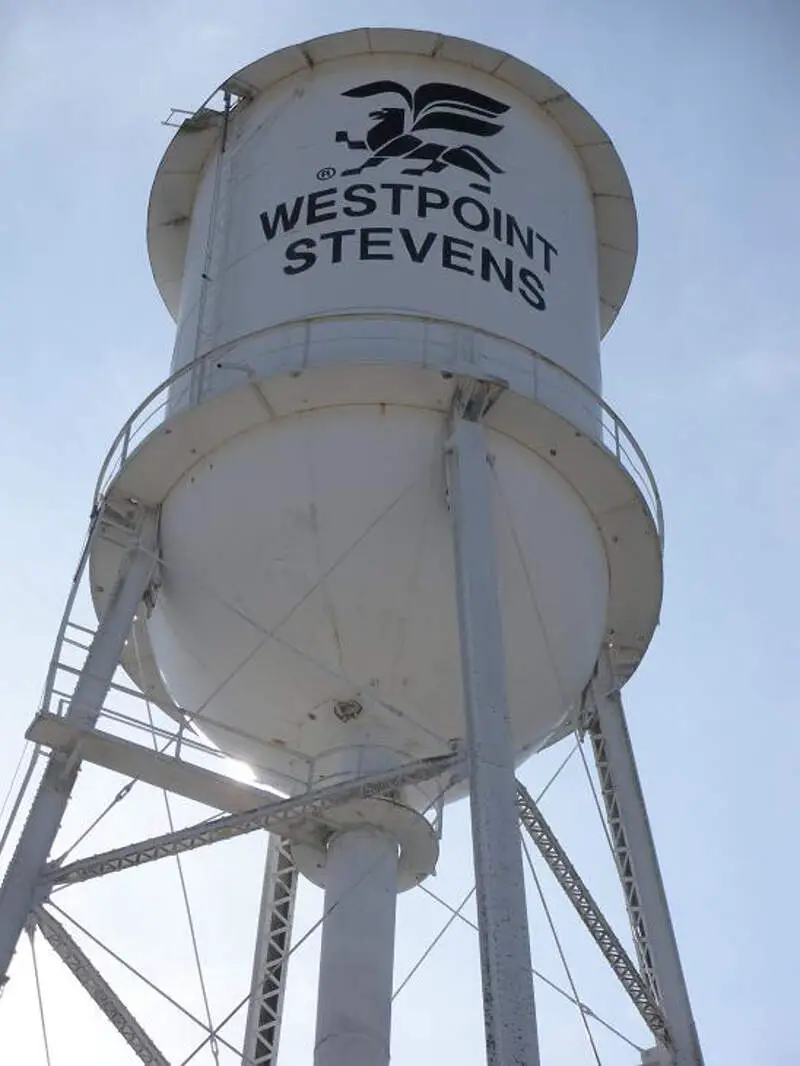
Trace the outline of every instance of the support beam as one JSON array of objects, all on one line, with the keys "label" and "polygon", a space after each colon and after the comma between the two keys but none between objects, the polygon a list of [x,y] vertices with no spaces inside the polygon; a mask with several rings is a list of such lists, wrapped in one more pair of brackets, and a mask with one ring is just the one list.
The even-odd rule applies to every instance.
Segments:
[{"label": "support beam", "polygon": [[518,781],[517,786],[517,803],[520,821],[570,901],[652,1033],[665,1044],[669,1041],[664,1019],[646,981],[642,977],[574,867],[527,789]]},{"label": "support beam", "polygon": [[58,752],[68,753],[79,748],[82,761],[98,765],[128,777],[226,812],[250,811],[262,805],[272,797],[270,793],[187,761],[174,755],[160,752],[96,728],[87,729],[56,715],[41,712],[34,720],[26,735],[27,739]]},{"label": "support beam", "polygon": [[422,759],[385,771],[360,778],[354,781],[334,784],[287,800],[268,804],[251,811],[225,816],[99,854],[63,866],[53,865],[44,870],[45,884],[73,884],[134,867],[258,830],[266,829],[290,838],[298,834],[303,838],[303,827],[315,822],[320,826],[319,833],[325,834],[324,812],[353,800],[384,795],[403,785],[433,779],[448,773],[453,782],[464,776],[465,768],[463,752],[457,751],[451,754]]},{"label": "support beam", "polygon": [[[37,889],[79,771],[81,754],[77,750],[70,753],[58,752],[51,755],[0,891],[0,982],[7,980],[7,971],[29,913],[38,902]],[[157,514],[147,512],[138,535],[138,540],[122,564],[104,614],[90,647],[65,718],[82,729],[92,729],[99,716],[133,621],[156,565],[157,535]]]},{"label": "support beam", "polygon": [[648,979],[666,1021],[670,1037],[671,1066],[703,1066],[703,1060],[652,835],[621,700],[607,656],[603,656],[591,690],[594,707],[588,726],[619,874],[622,882],[643,973]]},{"label": "support beam", "polygon": [[54,917],[40,907],[36,913],[36,922],[43,936],[142,1062],[154,1066],[169,1066],[169,1062],[66,930]]},{"label": "support beam", "polygon": [[[520,836],[517,823],[515,770],[506,689],[506,670],[496,572],[492,523],[493,503],[486,430],[481,423],[456,417],[448,448],[448,470],[453,522],[472,825],[487,1060],[488,1066],[539,1066],[539,1056]],[[472,417],[480,417],[484,408],[470,397],[462,409]]]},{"label": "support beam", "polygon": [[283,1005],[287,976],[297,882],[297,872],[290,843],[275,834],[270,834],[266,862],[257,932],[250,1000],[245,1035],[243,1066],[252,1062],[256,1066],[277,1066]]}]

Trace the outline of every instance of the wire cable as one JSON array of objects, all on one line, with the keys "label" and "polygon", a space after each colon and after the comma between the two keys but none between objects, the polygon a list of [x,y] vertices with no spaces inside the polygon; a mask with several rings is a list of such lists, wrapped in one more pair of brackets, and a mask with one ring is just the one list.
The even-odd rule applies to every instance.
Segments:
[{"label": "wire cable", "polygon": [[[476,892],[477,885],[473,885],[458,908],[454,909],[447,904],[422,884],[421,888],[451,911],[451,916],[429,944],[402,983],[394,992],[392,997],[393,1001],[424,962],[433,949],[456,919],[463,916],[462,912],[467,903]],[[536,802],[541,800],[558,777],[576,750],[573,747],[540,791]],[[479,927],[470,921],[469,924],[477,931]]]},{"label": "wire cable", "polygon": [[510,534],[515,547],[518,559],[522,568],[532,607],[539,625],[548,659],[553,672],[561,699],[562,706],[567,706],[570,702],[565,695],[563,681],[551,648],[550,636],[544,622],[544,618],[536,594],[535,585],[528,561],[525,557],[506,492],[498,474],[496,462],[489,466],[491,476],[497,488],[501,503],[507,519]]},{"label": "wire cable", "polygon": [[[475,884],[457,907],[453,907],[424,884],[419,884],[421,890],[448,910],[451,916],[424,951],[409,973],[394,992],[392,998],[394,1000],[418,970],[452,924],[459,919],[478,933],[478,925],[464,916],[463,909],[477,890]],[[581,1002],[574,989],[572,994],[548,978],[535,968],[532,968],[534,975],[577,1007],[582,1015],[594,1017],[596,1021],[632,1047],[638,1050],[643,1050],[613,1026],[601,1018],[590,1008]],[[540,802],[573,756],[578,745],[577,741],[540,791],[536,801]]]},{"label": "wire cable", "polygon": [[585,773],[593,799],[602,827],[604,835],[609,847],[610,852],[616,863],[616,855],[606,819],[597,792],[583,748],[582,744],[578,742],[578,748]]},{"label": "wire cable", "polygon": [[[2,834],[0,838],[0,855],[4,849],[20,809],[22,801],[30,783],[41,749],[40,745],[36,744],[33,749],[26,771]],[[10,796],[11,788],[8,790]],[[23,757],[25,749],[23,747]]]},{"label": "wire cable", "polygon": [[[209,1030],[212,1035],[209,1044],[215,1063],[219,1066],[219,1048],[214,1031],[209,999],[199,948],[195,925],[184,872],[181,856],[176,854],[175,858],[190,935],[194,958]],[[170,801],[166,791],[162,789],[170,830],[174,833],[174,822],[172,814]]]},{"label": "wire cable", "polygon": [[[377,863],[363,874],[362,878],[350,885],[346,893],[325,910],[322,915],[290,949],[281,959],[272,964],[268,964],[263,973],[258,975],[245,995],[222,1020],[211,1035],[217,1036],[219,1032],[250,1000],[254,993],[261,984],[265,975],[276,965],[285,965],[288,960],[314,933],[323,923],[327,917],[339,903],[367,877],[377,865]],[[208,1036],[204,1041],[200,1044],[181,1062],[180,1066],[186,1066],[205,1046],[210,1041]]]},{"label": "wire cable", "polygon": [[576,740],[575,744],[569,751],[540,792],[536,799],[537,805],[574,755],[579,746]]},{"label": "wire cable", "polygon": [[[207,1020],[209,1033],[213,1034],[213,1022],[208,994],[199,948],[195,925],[184,872],[181,856],[176,854],[175,857],[183,901],[189,929],[193,954]],[[145,702],[154,751],[159,752],[158,744],[155,733],[155,726],[151,702],[145,694]],[[170,832],[174,833],[175,827],[170,799],[167,790],[163,788],[162,793]],[[209,1044],[212,1056],[217,1066],[219,1066],[219,1048],[216,1037],[212,1034]],[[135,628],[133,634],[134,649],[140,674],[142,669],[140,652]]]},{"label": "wire cable", "polygon": [[38,1005],[44,1049],[47,1066],[52,1066],[52,1062],[49,1043],[40,976],[35,941],[35,931],[32,927],[29,932],[29,939],[31,950]]},{"label": "wire cable", "polygon": [[[303,658],[317,668],[325,671],[333,678],[359,688],[347,675],[301,650],[279,635],[277,631],[283,627],[300,607],[316,592],[387,515],[391,513],[411,491],[415,489],[420,481],[418,477],[402,489],[325,571],[321,574],[284,615],[268,628],[259,623],[240,607],[223,596],[200,577],[173,563],[166,561],[154,551],[148,552],[162,568],[175,574],[191,578],[194,588],[204,593],[234,614],[263,637],[198,706],[195,710],[185,712],[190,719],[199,718],[205,709],[251,660],[261,651],[268,641],[272,640]],[[375,706],[403,719],[448,749],[450,740],[441,736],[414,716],[381,699],[375,699]]]},{"label": "wire cable", "polygon": [[0,820],[2,818],[11,795],[18,776],[20,772],[26,753],[31,741],[25,741],[22,748],[17,764],[1,805],[0,806]]},{"label": "wire cable", "polygon": [[[522,849],[532,876],[560,958],[576,1004],[580,1003],[576,985],[569,966],[548,905],[532,860],[526,840],[521,836]],[[597,1066],[602,1066],[596,1043],[584,1011],[579,1006],[579,1014],[595,1059]]]},{"label": "wire cable", "polygon": [[[126,783],[115,795],[112,799],[100,813],[63,853],[51,862],[60,865],[80,845],[111,811],[116,805],[126,799],[136,784],[140,782],[140,778],[132,777]],[[174,737],[167,740],[157,752],[163,755],[175,741]]]},{"label": "wire cable", "polygon": [[[646,1049],[633,1041],[610,1023],[605,1020],[586,1004],[576,998],[568,991],[533,966],[532,973],[547,986],[578,1008],[588,1016],[594,1018],[596,1022],[639,1053]],[[456,915],[456,908],[422,883],[418,887],[426,894],[453,914]],[[458,913],[456,917],[477,933],[478,925],[462,913]]]},{"label": "wire cable", "polygon": [[[154,982],[148,978],[139,970],[117,953],[100,939],[92,934],[86,927],[51,900],[47,900],[47,905],[57,912],[83,935],[115,961],[163,999],[204,1032],[209,1032],[206,1024]],[[235,1054],[241,1056],[241,1051],[222,1037],[218,1036],[219,1042]],[[255,1066],[251,1059],[241,1066]]]},{"label": "wire cable", "polygon": [[[211,1037],[218,1035],[220,1030],[249,1002],[253,995],[262,984],[267,974],[278,966],[285,966],[293,954],[309,939],[336,907],[340,905],[380,864],[376,862],[365,871],[360,878],[353,882],[341,896],[325,909],[320,917],[286,953],[266,966],[263,971],[255,976],[246,994],[231,1010],[208,1036],[181,1062],[180,1066],[187,1066],[208,1043]],[[422,814],[426,814],[437,801],[433,800]]]},{"label": "wire cable", "polygon": [[392,1003],[408,983],[453,923],[460,917],[463,910],[475,893],[477,887],[473,886],[456,909],[452,913],[450,917],[425,950],[419,959],[393,993],[392,998]]}]

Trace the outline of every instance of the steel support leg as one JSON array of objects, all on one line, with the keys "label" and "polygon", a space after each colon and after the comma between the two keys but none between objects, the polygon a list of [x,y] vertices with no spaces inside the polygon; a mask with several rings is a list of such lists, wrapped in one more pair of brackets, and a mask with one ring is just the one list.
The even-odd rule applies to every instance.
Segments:
[{"label": "steel support leg", "polygon": [[154,1066],[170,1066],[168,1061],[139,1023],[62,925],[50,914],[40,908],[37,915],[37,923],[44,937],[142,1062]]},{"label": "steel support leg", "polygon": [[663,1041],[667,1035],[665,1023],[648,982],[639,972],[606,919],[526,788],[518,781],[517,800],[520,822],[527,832],[626,991],[647,1025],[658,1039]]},{"label": "steel support leg", "polygon": [[629,911],[643,967],[655,985],[654,990],[667,1024],[673,1066],[703,1066],[703,1060],[640,782],[622,705],[606,656],[599,663],[598,677],[593,684],[594,712],[589,728],[618,867],[625,888]]},{"label": "steel support leg", "polygon": [[398,861],[398,846],[393,837],[378,828],[367,827],[347,830],[333,837],[328,847],[326,867],[325,914],[322,931],[314,1066],[388,1066],[390,1057],[390,1035]]},{"label": "steel support leg", "polygon": [[488,1066],[538,1066],[539,1059],[528,926],[520,839],[517,818],[515,772],[506,690],[506,673],[492,529],[492,497],[485,428],[479,423],[457,419],[448,446],[451,502],[453,511],[457,587],[477,901],[487,1057]]},{"label": "steel support leg", "polygon": [[[79,771],[80,757],[78,751],[71,753],[59,752],[51,755],[0,891],[0,983],[6,981],[8,968],[29,914],[40,901],[36,896],[39,883]],[[138,542],[121,567],[117,582],[93,640],[65,717],[85,730],[94,726],[101,710],[135,615],[154,570],[156,542],[156,516],[151,514],[145,520]]]},{"label": "steel support leg", "polygon": [[263,1066],[273,1066],[277,1063],[283,1003],[286,984],[297,880],[297,873],[290,842],[275,834],[270,834],[266,861],[253,970],[252,988],[245,1033],[245,1062]]}]

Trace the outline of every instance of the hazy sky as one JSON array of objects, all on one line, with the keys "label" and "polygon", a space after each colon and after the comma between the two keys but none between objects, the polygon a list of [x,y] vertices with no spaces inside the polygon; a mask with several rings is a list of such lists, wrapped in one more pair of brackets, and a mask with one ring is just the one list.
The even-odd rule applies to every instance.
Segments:
[{"label": "hazy sky", "polygon": [[[0,320],[5,349],[0,397],[0,488],[4,504],[0,695],[0,802],[36,707],[60,612],[85,528],[95,475],[112,437],[135,404],[167,374],[174,328],[152,282],[143,239],[149,185],[171,132],[160,124],[171,106],[193,109],[232,71],[284,44],[351,26],[402,24],[474,37],[543,68],[585,104],[611,134],[631,178],[640,219],[640,256],[628,303],[603,347],[605,392],[646,450],[660,485],[667,523],[666,589],[661,628],[625,699],[706,1060],[731,1066],[798,1061],[796,1006],[798,938],[794,909],[800,740],[793,669],[800,651],[796,554],[800,521],[798,404],[800,391],[798,268],[798,135],[800,11],[795,0],[538,0],[300,3],[76,0],[6,0],[0,8]],[[64,907],[140,962],[192,1010],[201,1011],[173,868],[120,875],[119,882],[63,895]],[[394,1062],[483,1062],[474,934],[454,926],[396,1003]],[[186,862],[216,1019],[224,1015],[246,989],[261,841],[247,840]],[[125,1046],[43,951],[42,973],[54,1064],[127,1062]],[[610,912],[622,918],[595,816],[576,762],[552,791],[546,810]],[[0,1047],[31,1066],[44,1062],[25,944],[0,1007]],[[640,1043],[647,1039],[579,930],[567,933],[580,994]],[[541,988],[537,998],[547,1066],[591,1062],[575,1011]],[[284,1064],[310,1062],[314,941],[296,955]],[[402,898],[397,978],[408,970],[447,916],[429,898]],[[452,816],[436,891],[456,903],[471,885],[463,803]],[[160,797],[143,796],[93,842],[98,845],[165,828]],[[173,1025],[168,1012],[132,990],[132,1001],[180,1062],[197,1031]],[[85,823],[116,787],[88,771],[70,813],[72,828]],[[540,912],[531,906],[535,962],[563,984]],[[611,1036],[600,1043],[605,1066],[637,1062],[637,1053]],[[307,892],[300,910],[301,929],[315,921],[319,900]],[[532,786],[546,779],[553,755],[524,771]],[[173,930],[181,951],[164,946]]]}]

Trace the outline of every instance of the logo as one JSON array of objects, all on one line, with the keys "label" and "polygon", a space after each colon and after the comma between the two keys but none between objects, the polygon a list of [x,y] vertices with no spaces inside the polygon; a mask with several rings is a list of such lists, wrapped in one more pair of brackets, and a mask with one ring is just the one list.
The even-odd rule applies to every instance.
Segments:
[{"label": "logo", "polygon": [[510,107],[476,91],[452,84],[433,82],[420,85],[413,93],[398,81],[382,80],[367,83],[343,92],[343,96],[360,99],[389,94],[402,99],[404,106],[385,106],[368,114],[375,122],[363,139],[353,139],[346,130],[338,130],[334,138],[353,150],[370,152],[369,157],[359,166],[342,171],[342,176],[357,175],[390,159],[402,159],[415,165],[403,167],[402,173],[417,176],[441,172],[449,167],[455,167],[483,180],[470,182],[471,187],[481,192],[489,193],[492,175],[504,172],[482,149],[468,143],[446,144],[426,137],[426,131],[450,131],[470,137],[492,138],[504,128],[496,119]]}]

